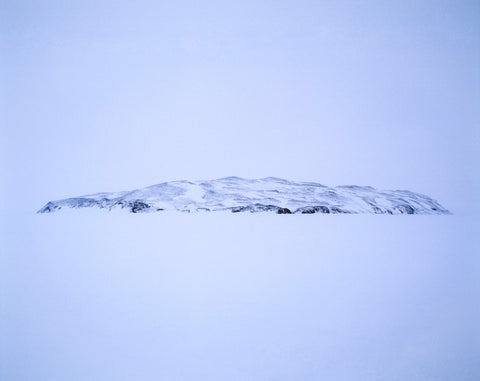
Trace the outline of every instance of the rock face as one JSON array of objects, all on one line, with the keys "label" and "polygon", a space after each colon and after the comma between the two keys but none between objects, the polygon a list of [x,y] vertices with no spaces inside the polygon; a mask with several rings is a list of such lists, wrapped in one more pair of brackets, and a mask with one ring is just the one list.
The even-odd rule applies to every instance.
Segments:
[{"label": "rock face", "polygon": [[217,211],[244,212],[271,212],[279,214],[312,214],[316,213],[329,214],[356,213],[391,214],[449,214],[449,212],[436,201],[427,196],[403,190],[388,191],[378,190],[368,186],[346,186],[330,187],[310,182],[293,182],[272,177],[254,180],[235,177],[227,177],[222,179],[203,181],[175,181],[163,183],[136,190],[112,193],[101,193],[49,202],[37,213],[49,213],[68,208],[81,208],[92,207],[110,210],[115,209],[124,209],[134,213],[141,213],[168,210],[175,210],[185,212]]}]

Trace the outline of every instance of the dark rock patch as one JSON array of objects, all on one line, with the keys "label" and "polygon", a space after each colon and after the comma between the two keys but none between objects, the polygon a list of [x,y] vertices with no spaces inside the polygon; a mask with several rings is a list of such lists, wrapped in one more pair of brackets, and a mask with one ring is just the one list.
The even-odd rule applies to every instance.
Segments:
[{"label": "dark rock patch", "polygon": [[239,206],[240,207],[235,207],[231,208],[232,213],[236,213],[243,212],[250,210],[250,208],[249,207]]},{"label": "dark rock patch", "polygon": [[399,213],[406,214],[415,214],[415,210],[412,206],[408,205],[398,205],[393,208],[401,212]]},{"label": "dark rock patch", "polygon": [[295,211],[295,213],[308,214],[322,213],[323,214],[330,214],[331,211],[330,210],[327,206],[321,205],[317,206],[312,206],[300,208]]},{"label": "dark rock patch", "polygon": [[258,204],[257,202],[257,204],[245,206],[241,206],[230,208],[230,209],[233,213],[246,212],[252,212],[250,213],[259,212],[275,212],[278,214],[292,214],[291,210],[287,208],[281,207],[274,205],[270,205]]},{"label": "dark rock patch", "polygon": [[351,212],[348,212],[340,208],[336,207],[331,207],[330,210],[331,213],[334,214],[346,214]]},{"label": "dark rock patch", "polygon": [[137,213],[150,208],[150,205],[145,203],[141,201],[133,201],[131,207],[131,212],[133,213]]},{"label": "dark rock patch", "polygon": [[58,206],[51,202],[48,202],[44,207],[37,212],[38,213],[49,213],[53,212],[57,209],[61,209]]}]

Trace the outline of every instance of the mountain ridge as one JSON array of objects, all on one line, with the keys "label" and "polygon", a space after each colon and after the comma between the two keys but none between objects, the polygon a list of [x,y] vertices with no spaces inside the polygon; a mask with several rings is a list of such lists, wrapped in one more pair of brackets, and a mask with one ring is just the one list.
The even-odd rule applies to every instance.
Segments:
[{"label": "mountain ridge", "polygon": [[195,181],[181,180],[165,182],[130,191],[114,192],[103,192],[49,202],[36,213],[51,213],[66,208],[78,208],[93,207],[110,210],[119,208],[128,210],[133,213],[172,210],[187,212],[214,211],[247,212],[274,212],[280,214],[312,214],[316,213],[331,214],[347,213],[352,214],[364,213],[383,214],[449,214],[450,212],[433,199],[425,195],[405,190],[378,190],[370,186],[345,185],[332,187],[312,182],[295,182],[275,177],[267,177],[259,179],[247,179],[233,176],[212,180],[199,180]]}]

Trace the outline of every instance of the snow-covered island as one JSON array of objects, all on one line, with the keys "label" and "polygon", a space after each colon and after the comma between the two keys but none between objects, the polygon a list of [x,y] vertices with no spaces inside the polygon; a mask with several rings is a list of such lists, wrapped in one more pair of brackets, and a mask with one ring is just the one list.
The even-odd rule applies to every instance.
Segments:
[{"label": "snow-covered island", "polygon": [[50,213],[66,208],[81,208],[92,207],[110,210],[118,208],[127,210],[133,213],[172,210],[187,212],[214,211],[249,212],[273,212],[279,214],[291,214],[295,213],[308,214],[316,213],[333,214],[347,213],[400,214],[449,214],[448,210],[430,197],[404,190],[385,191],[366,186],[344,186],[330,187],[311,182],[295,182],[272,177],[257,179],[247,179],[236,177],[227,177],[219,179],[204,181],[177,181],[167,182],[131,191],[94,194],[48,202],[38,213]]}]

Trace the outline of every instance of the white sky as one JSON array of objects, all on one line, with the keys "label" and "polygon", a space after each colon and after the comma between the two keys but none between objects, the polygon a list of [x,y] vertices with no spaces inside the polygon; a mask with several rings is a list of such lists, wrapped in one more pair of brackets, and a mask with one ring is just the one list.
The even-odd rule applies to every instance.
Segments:
[{"label": "white sky", "polygon": [[390,189],[408,189],[430,195],[455,212],[465,209],[473,203],[478,210],[480,129],[480,3],[476,1],[208,1],[204,2],[86,1],[2,1],[0,5],[0,124],[0,175],[2,179],[0,210],[23,208],[35,211],[49,200],[102,191],[126,190],[178,179],[208,179],[233,175],[252,178],[270,176],[318,182],[328,185],[355,184]]}]

